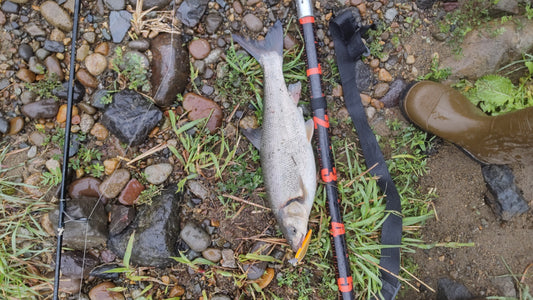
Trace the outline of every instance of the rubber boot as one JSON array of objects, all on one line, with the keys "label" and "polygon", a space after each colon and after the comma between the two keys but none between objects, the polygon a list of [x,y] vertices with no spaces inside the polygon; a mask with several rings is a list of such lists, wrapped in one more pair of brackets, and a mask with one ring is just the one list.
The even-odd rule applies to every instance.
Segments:
[{"label": "rubber boot", "polygon": [[406,117],[422,129],[451,142],[459,146],[480,162],[490,164],[504,164],[519,163],[528,164],[533,162],[533,107],[528,108],[497,116],[489,116],[484,113],[459,92],[442,84],[429,81],[423,81],[415,84],[407,91],[400,105]]}]

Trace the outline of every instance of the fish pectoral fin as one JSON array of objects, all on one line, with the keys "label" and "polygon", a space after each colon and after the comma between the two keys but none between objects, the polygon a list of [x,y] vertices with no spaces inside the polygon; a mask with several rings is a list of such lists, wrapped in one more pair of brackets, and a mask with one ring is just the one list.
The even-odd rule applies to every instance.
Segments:
[{"label": "fish pectoral fin", "polygon": [[314,123],[312,119],[309,119],[309,120],[305,122],[305,124],[307,139],[310,143],[311,141],[313,136],[314,130]]},{"label": "fish pectoral fin", "polygon": [[294,101],[295,104],[297,104],[300,98],[301,94],[301,83],[299,80],[297,83],[291,84],[288,86],[288,90],[289,94]]},{"label": "fish pectoral fin", "polygon": [[246,129],[241,129],[241,130],[243,134],[252,144],[256,149],[260,150],[262,131],[260,128],[252,129],[254,128],[248,128]]}]

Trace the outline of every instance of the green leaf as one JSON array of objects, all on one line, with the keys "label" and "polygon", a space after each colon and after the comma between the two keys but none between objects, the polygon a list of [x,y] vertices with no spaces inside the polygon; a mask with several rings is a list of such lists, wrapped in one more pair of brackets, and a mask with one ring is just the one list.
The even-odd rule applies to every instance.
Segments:
[{"label": "green leaf", "polygon": [[529,62],[525,62],[525,66],[528,68],[529,74],[533,74],[533,62],[531,61],[527,61]]},{"label": "green leaf", "polygon": [[135,232],[134,230],[129,239],[126,250],[124,256],[123,263],[128,269],[129,267],[130,261],[133,245]]},{"label": "green leaf", "polygon": [[480,106],[482,110],[488,113],[495,114],[509,111],[516,100],[518,90],[513,84],[509,78],[504,77],[497,75],[486,75],[477,80],[473,88],[466,95],[473,103]]}]

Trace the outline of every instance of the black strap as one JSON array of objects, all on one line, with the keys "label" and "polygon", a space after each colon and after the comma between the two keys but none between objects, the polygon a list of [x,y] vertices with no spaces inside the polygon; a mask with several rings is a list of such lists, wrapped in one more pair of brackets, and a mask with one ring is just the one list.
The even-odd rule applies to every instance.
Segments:
[{"label": "black strap", "polygon": [[334,42],[337,64],[339,69],[345,102],[347,108],[358,135],[365,160],[368,169],[377,163],[375,167],[370,170],[371,174],[379,178],[377,182],[379,187],[386,196],[386,209],[388,213],[382,227],[381,242],[383,246],[380,259],[382,288],[381,293],[383,299],[394,299],[400,287],[399,281],[395,275],[399,275],[400,263],[400,248],[402,232],[401,202],[399,194],[387,168],[384,158],[376,139],[368,123],[367,118],[356,83],[355,64],[368,50],[361,37],[370,27],[360,26],[351,10],[346,10],[330,22],[330,29]]}]

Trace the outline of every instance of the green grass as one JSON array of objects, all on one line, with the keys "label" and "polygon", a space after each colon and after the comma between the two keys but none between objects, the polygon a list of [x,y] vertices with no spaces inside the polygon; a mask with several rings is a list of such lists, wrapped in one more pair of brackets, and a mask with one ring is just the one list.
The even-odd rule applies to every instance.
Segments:
[{"label": "green grass", "polygon": [[40,295],[42,290],[50,290],[50,282],[39,274],[36,270],[49,271],[49,266],[44,264],[41,260],[46,252],[51,252],[51,245],[46,242],[47,235],[41,227],[38,219],[39,213],[47,211],[49,204],[40,199],[31,199],[22,189],[26,187],[32,187],[19,182],[16,178],[8,176],[8,172],[13,168],[22,166],[14,166],[9,168],[4,165],[6,156],[10,148],[4,144],[0,144],[0,198],[2,202],[0,206],[0,259],[0,284],[2,288],[0,292],[0,299],[26,299]]}]

